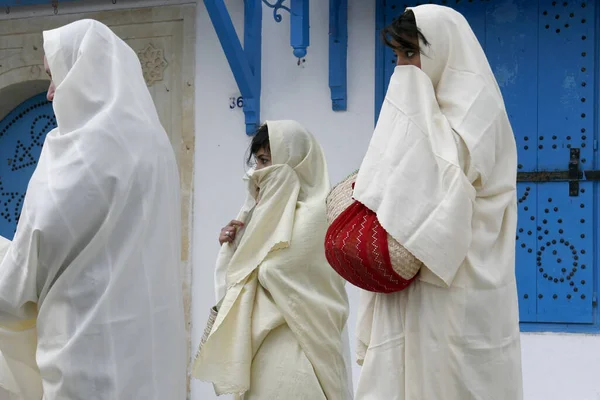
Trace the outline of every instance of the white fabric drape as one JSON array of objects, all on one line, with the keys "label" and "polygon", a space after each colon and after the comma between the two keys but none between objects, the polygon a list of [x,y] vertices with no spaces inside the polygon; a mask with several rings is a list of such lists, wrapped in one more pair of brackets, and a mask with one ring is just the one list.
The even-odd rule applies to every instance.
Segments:
[{"label": "white fabric drape", "polygon": [[304,128],[294,121],[267,121],[273,166],[252,172],[249,181],[249,195],[238,217],[247,224],[238,234],[235,243],[223,245],[218,259],[216,277],[217,297],[221,302],[218,316],[208,340],[198,353],[193,372],[198,379],[213,382],[217,394],[235,393],[247,400],[266,399],[346,400],[352,397],[344,351],[343,335],[348,313],[348,301],[343,282],[328,265],[324,254],[323,245],[326,228],[325,200],[330,188],[325,160],[319,144]]},{"label": "white fabric drape", "polygon": [[388,295],[362,292],[358,324],[358,360],[363,364],[357,395],[358,400],[493,400],[518,400],[522,398],[521,358],[515,273],[516,195],[516,145],[501,95],[483,51],[465,19],[450,8],[428,5],[413,8],[419,27],[432,47],[423,46],[422,70],[412,66],[397,67],[392,77],[375,132],[359,173],[354,194],[357,199],[376,212],[383,227],[425,264],[417,281],[405,291]]},{"label": "white fabric drape", "polygon": [[44,32],[44,49],[56,87],[53,105],[59,127],[48,134],[36,169],[30,181],[15,237],[0,267],[0,323],[4,325],[15,321],[37,319],[37,361],[43,385],[43,399],[177,400],[186,398],[186,343],[180,275],[180,213],[178,172],[171,144],[159,121],[156,110],[143,78],[140,64],[135,52],[105,26],[93,20],[82,20],[55,30]]},{"label": "white fabric drape", "polygon": [[[0,326],[0,400],[12,400],[41,399],[42,395],[41,379],[35,359],[35,353],[37,344],[35,324],[35,319],[1,323]],[[12,242],[0,236],[0,262],[3,260]]]}]

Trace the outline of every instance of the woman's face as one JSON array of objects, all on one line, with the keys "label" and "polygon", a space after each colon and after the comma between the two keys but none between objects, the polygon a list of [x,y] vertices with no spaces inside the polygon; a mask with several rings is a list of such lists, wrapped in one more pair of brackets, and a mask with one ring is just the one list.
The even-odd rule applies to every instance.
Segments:
[{"label": "woman's face", "polygon": [[396,47],[394,51],[397,57],[396,65],[399,66],[411,65],[415,66],[421,70],[421,59],[419,49],[419,43],[418,39],[413,39],[405,38],[407,40],[415,45],[415,50],[409,49],[404,49],[400,46]]},{"label": "woman's face", "polygon": [[272,163],[270,150],[267,146],[267,148],[262,148],[257,151],[254,156],[256,161],[256,165],[255,170],[259,170],[272,165]]},{"label": "woman's face", "polygon": [[47,97],[48,101],[53,101],[55,92],[55,85],[53,81],[52,82],[52,77],[50,69],[48,63],[47,59],[44,55],[44,65],[46,74],[48,75],[51,81],[47,92]]}]

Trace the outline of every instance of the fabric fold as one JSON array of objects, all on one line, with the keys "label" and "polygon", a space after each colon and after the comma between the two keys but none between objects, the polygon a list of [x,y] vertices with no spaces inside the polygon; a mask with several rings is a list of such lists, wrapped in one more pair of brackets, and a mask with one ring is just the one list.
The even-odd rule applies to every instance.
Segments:
[{"label": "fabric fold", "polygon": [[[462,169],[458,150],[452,129],[439,108],[430,79],[417,67],[398,67],[391,79],[386,98],[373,137],[357,178],[354,193],[356,199],[375,212],[383,228],[426,266],[439,279],[431,279],[431,283],[449,286],[465,258],[471,242],[471,224],[475,191]],[[420,276],[427,277],[426,271]]]}]

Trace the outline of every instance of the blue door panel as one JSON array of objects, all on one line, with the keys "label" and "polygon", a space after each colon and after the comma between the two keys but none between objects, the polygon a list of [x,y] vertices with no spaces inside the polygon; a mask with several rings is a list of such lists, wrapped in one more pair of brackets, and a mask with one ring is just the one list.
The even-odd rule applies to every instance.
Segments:
[{"label": "blue door panel", "polygon": [[537,239],[538,235],[536,215],[537,193],[536,187],[528,183],[518,183],[517,189],[519,212],[519,220],[516,239],[517,246],[516,251],[517,275],[517,285],[520,296],[519,303],[520,318],[522,322],[537,322],[537,286],[536,282],[538,273],[537,268]]},{"label": "blue door panel", "polygon": [[[537,226],[542,228],[537,231],[537,264],[538,322],[565,323],[593,323],[593,312],[592,314],[594,237],[592,212],[593,196],[592,182],[581,182],[580,193],[578,197],[570,197],[568,183],[557,182],[537,185],[537,211]],[[568,156],[562,158],[568,161]]]},{"label": "blue door panel", "polygon": [[32,97],[17,107],[0,122],[0,235],[12,240],[19,218],[28,183],[36,166],[46,134],[57,126],[51,103],[46,100],[46,93]]}]

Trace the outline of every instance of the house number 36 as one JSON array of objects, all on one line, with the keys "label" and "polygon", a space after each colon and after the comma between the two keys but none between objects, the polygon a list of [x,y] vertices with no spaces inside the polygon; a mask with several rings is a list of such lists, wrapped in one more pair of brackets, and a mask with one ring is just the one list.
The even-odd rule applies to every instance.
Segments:
[{"label": "house number 36", "polygon": [[243,108],[244,106],[244,101],[243,97],[239,96],[241,97],[230,97],[230,99],[229,108],[233,110],[233,109],[238,108]]}]

